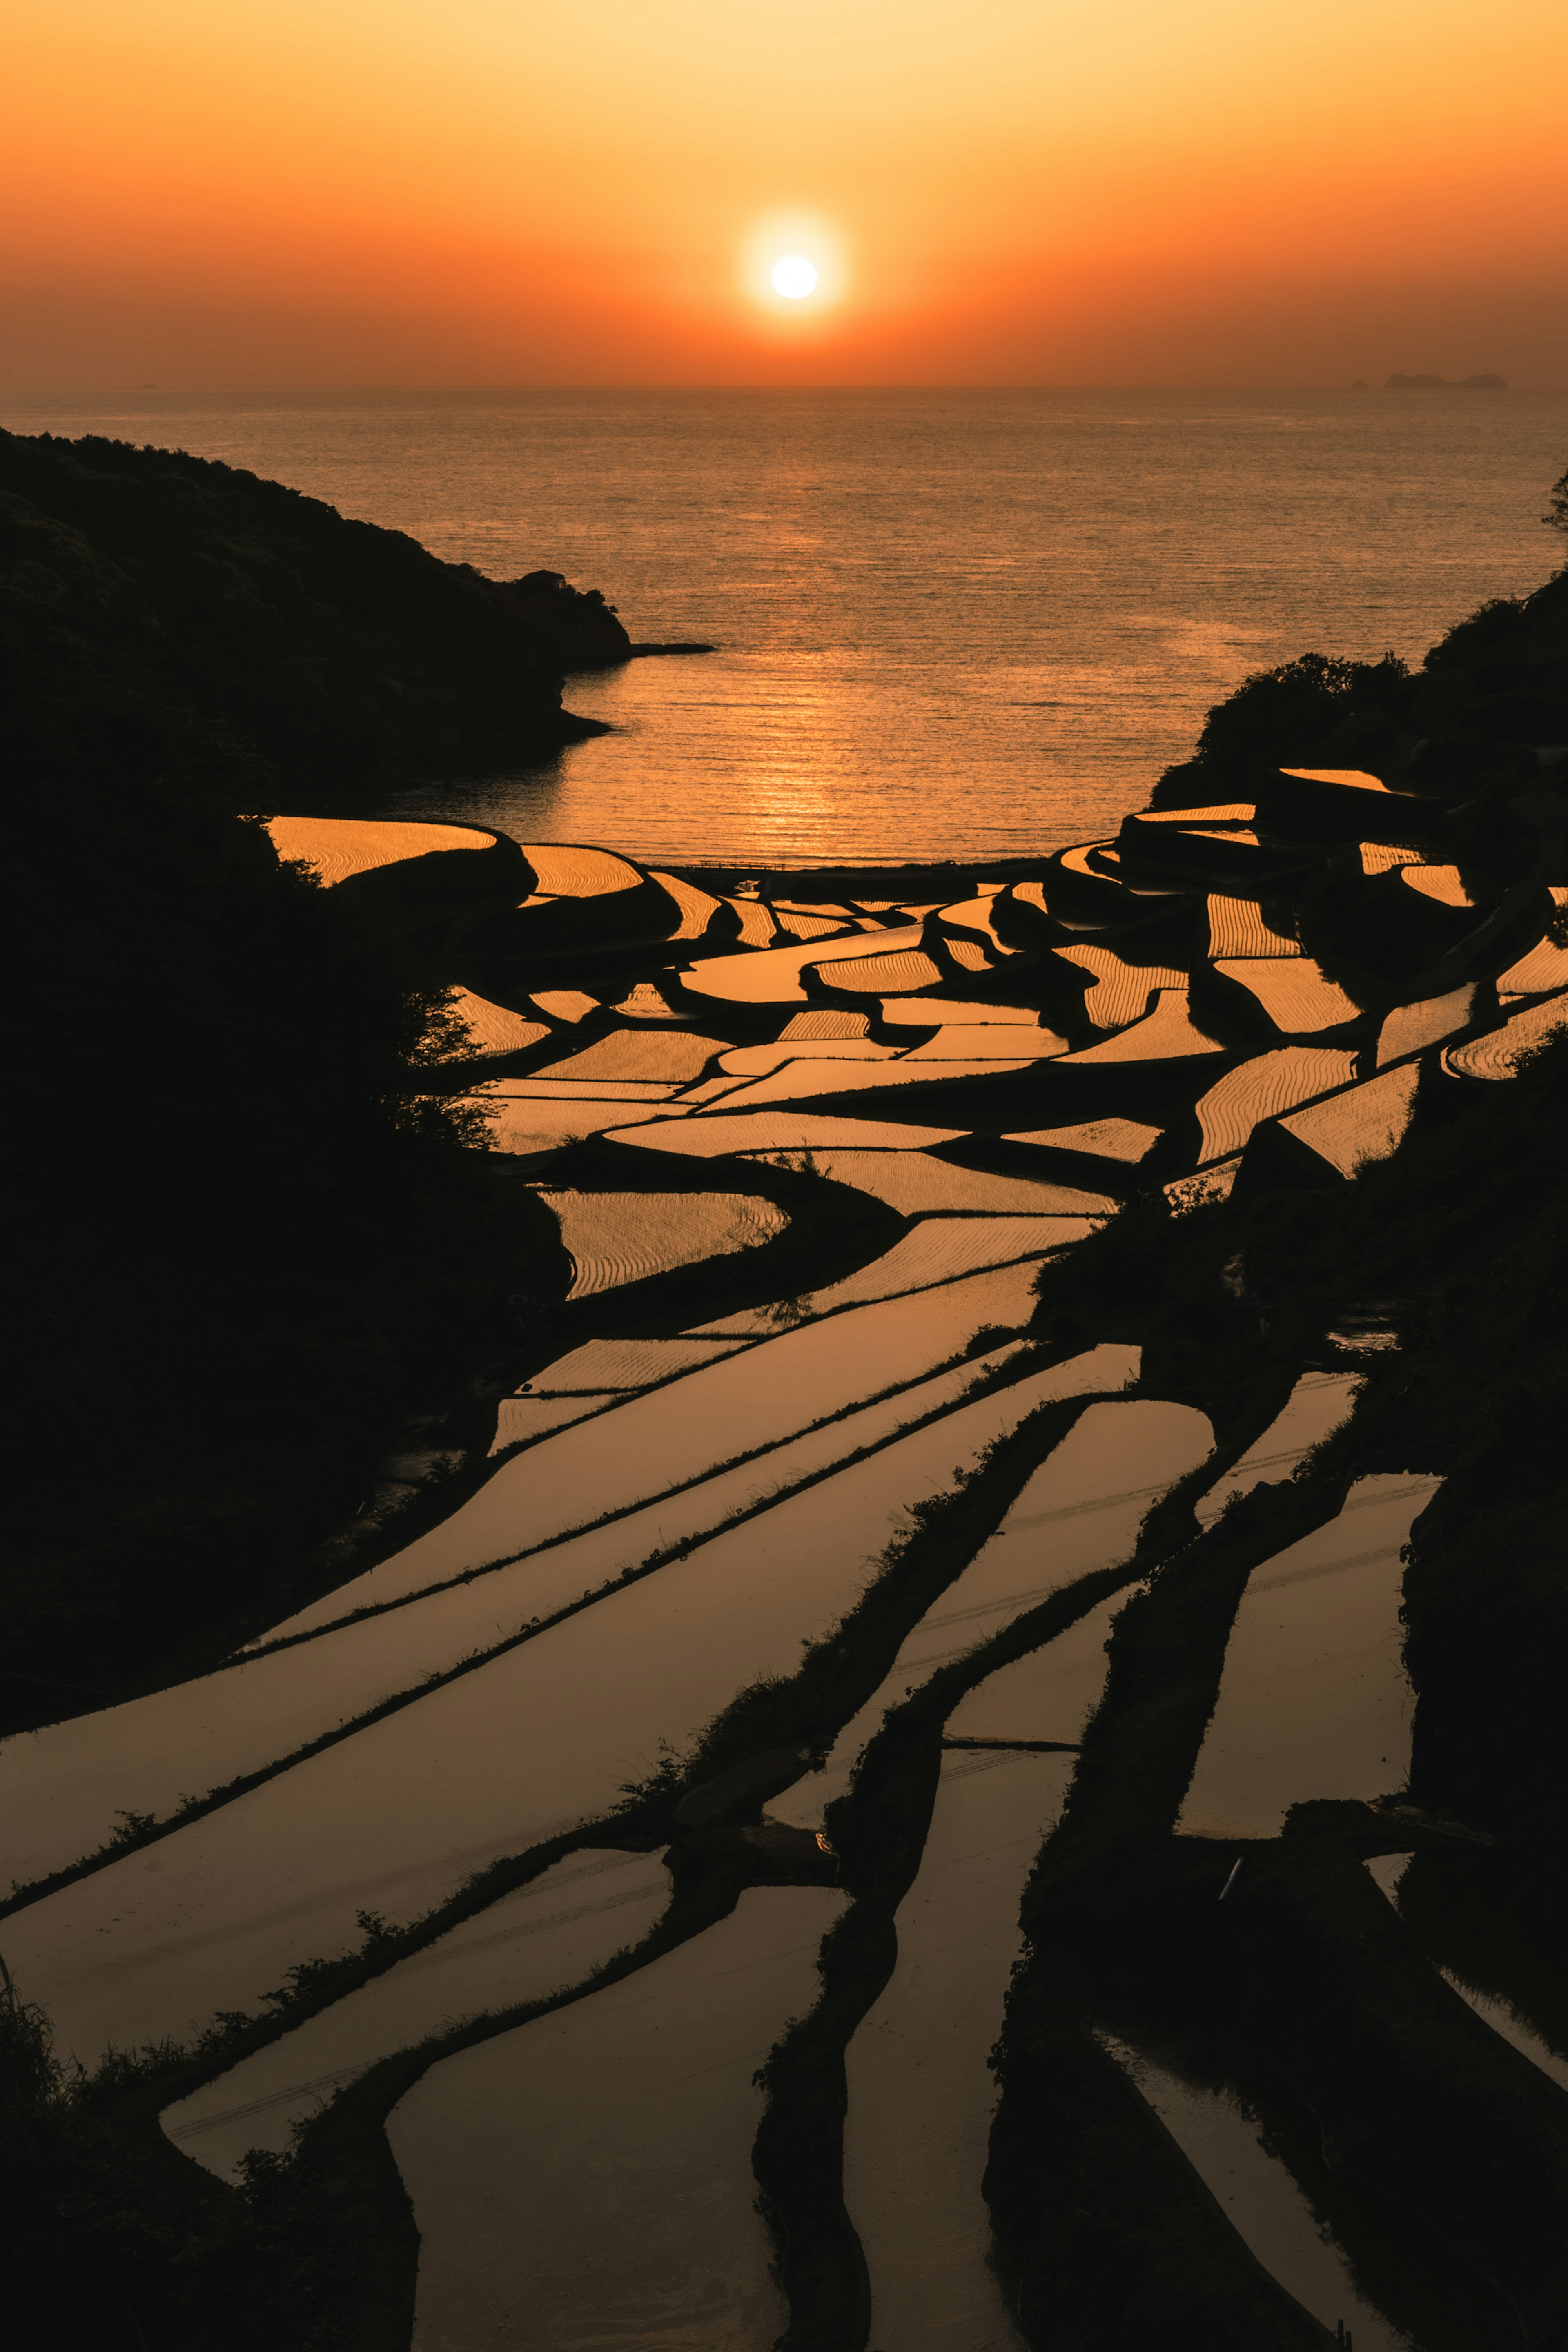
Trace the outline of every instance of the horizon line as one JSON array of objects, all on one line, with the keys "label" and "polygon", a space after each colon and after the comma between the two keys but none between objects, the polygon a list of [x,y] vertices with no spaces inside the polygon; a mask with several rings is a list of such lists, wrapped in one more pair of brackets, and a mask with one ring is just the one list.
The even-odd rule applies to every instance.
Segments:
[{"label": "horizon line", "polygon": [[162,397],[446,396],[651,394],[846,394],[1243,393],[1247,394],[1449,389],[1483,389],[1533,393],[1568,393],[1568,383],[1509,381],[1500,386],[1477,387],[1449,377],[1440,386],[1338,378],[1331,381],[984,381],[964,382],[895,380],[887,382],[714,380],[437,383],[381,382],[168,383],[142,383],[57,384],[42,387],[0,386],[0,402],[132,397],[153,393]]}]

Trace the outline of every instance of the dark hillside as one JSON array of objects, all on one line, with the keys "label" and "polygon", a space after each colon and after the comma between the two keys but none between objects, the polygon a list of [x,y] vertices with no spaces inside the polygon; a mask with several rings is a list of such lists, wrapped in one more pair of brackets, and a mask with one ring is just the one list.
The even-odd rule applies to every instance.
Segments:
[{"label": "dark hillside", "polygon": [[1209,713],[1193,758],[1164,772],[1151,798],[1154,808],[1180,808],[1246,797],[1278,763],[1281,743],[1293,746],[1293,765],[1367,769],[1398,789],[1454,799],[1495,787],[1517,789],[1539,774],[1538,751],[1568,745],[1568,569],[1523,599],[1495,599],[1456,625],[1413,672],[1391,655],[1373,664],[1309,653],[1271,671],[1257,673]]},{"label": "dark hillside", "polygon": [[355,807],[389,777],[556,746],[575,725],[560,709],[560,635],[576,615],[597,635],[618,627],[600,600],[552,590],[552,638],[532,624],[529,599],[276,484],[176,453],[0,435],[0,740],[8,790],[9,1090],[5,1189],[16,1349],[0,1722],[6,1728],[73,1712],[205,1654],[363,1494],[409,1410],[444,1403],[516,1328],[506,1297],[529,1288],[538,1221],[506,1173],[468,1150],[461,1118],[408,1091],[411,1072],[440,1039],[426,984],[303,874],[281,868],[251,810]]},{"label": "dark hillside", "polygon": [[0,434],[0,642],[10,728],[20,726],[44,757],[94,746],[104,758],[138,766],[166,752],[179,730],[204,722],[253,748],[275,769],[290,808],[343,810],[348,797],[395,778],[545,754],[592,728],[561,709],[561,676],[578,637],[596,646],[621,632],[602,600],[561,586],[546,600],[439,561],[405,535],[345,518],[322,502],[216,461],[90,436],[76,441]]}]

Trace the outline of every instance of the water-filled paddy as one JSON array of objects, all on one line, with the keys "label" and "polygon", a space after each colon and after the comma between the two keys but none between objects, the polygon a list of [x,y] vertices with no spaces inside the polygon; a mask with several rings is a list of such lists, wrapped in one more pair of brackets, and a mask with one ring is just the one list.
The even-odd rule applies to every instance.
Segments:
[{"label": "water-filled paddy", "polygon": [[[1505,1998],[1471,1983],[1446,1966],[1439,1970],[1445,1980],[1490,2029],[1560,2089],[1568,2093],[1568,2051],[1554,2048]],[[1368,1872],[1396,1910],[1400,1909],[1399,1885],[1409,1864],[1409,1854],[1402,1853],[1375,1856],[1367,1863]]]},{"label": "water-filled paddy", "polygon": [[1083,1216],[1114,1214],[1119,1203],[1110,1196],[1030,1178],[998,1175],[962,1167],[920,1153],[827,1150],[815,1154],[816,1169],[826,1177],[872,1193],[907,1216],[935,1213],[986,1214],[1006,1213]]},{"label": "water-filled paddy", "polygon": [[1360,1008],[1342,987],[1329,980],[1316,961],[1299,953],[1293,958],[1215,959],[1215,969],[1251,992],[1278,1030],[1287,1035],[1332,1028],[1357,1019]]},{"label": "water-filled paddy", "polygon": [[314,866],[324,884],[334,885],[360,874],[433,852],[490,849],[494,837],[470,827],[432,823],[384,823],[380,820],[280,816],[268,820],[267,828],[279,858],[305,862]]},{"label": "water-filled paddy", "polygon": [[1357,2288],[1345,2258],[1322,2228],[1287,2168],[1262,2147],[1258,2127],[1234,2100],[1221,2093],[1196,2086],[1151,2057],[1103,2034],[1102,2043],[1128,2073],[1261,2265],[1327,2329],[1348,2326],[1358,2352],[1415,2352],[1409,2338],[1394,2327]]},{"label": "water-filled paddy", "polygon": [[[665,1911],[750,1871],[779,1879],[623,1982],[439,2062],[391,2126],[422,2234],[416,2343],[542,2348],[772,2347],[785,2323],[749,2168],[761,2097],[752,2078],[788,2018],[812,2007],[817,1942],[844,1895],[784,1881],[840,1867],[810,1832],[853,1779],[886,1717],[943,1670],[948,1747],[931,1829],[896,1924],[894,1973],[845,2049],[849,2217],[861,2233],[872,2292],[872,2352],[1017,2352],[979,2194],[995,2092],[986,2062],[1017,1950],[1019,1894],[1076,1761],[1006,1743],[1078,1743],[1121,1680],[1184,1565],[1153,1580],[1119,1648],[1107,1699],[1109,1643],[1135,1581],[1160,1564],[1139,1530],[1190,1472],[1209,1528],[1227,1497],[1294,1475],[1365,1388],[1373,1411],[1326,1460],[1364,1464],[1369,1427],[1397,1359],[1303,1371],[1395,1307],[1338,1298],[1282,1349],[1265,1268],[1221,1256],[1193,1299],[1190,1359],[1149,1330],[1150,1378],[1169,1395],[1127,1394],[1141,1369],[1142,1272],[1124,1297],[1096,1302],[1073,1287],[1102,1255],[1203,1233],[1276,1181],[1345,1174],[1400,1142],[1444,1042],[1527,997],[1505,1027],[1450,1049],[1455,1076],[1503,1077],[1563,1010],[1536,985],[1556,965],[1530,952],[1356,1028],[1355,1051],[1317,1038],[1361,1020],[1288,902],[1193,887],[1226,872],[1264,872],[1262,800],[1157,814],[1124,854],[1135,886],[1161,857],[1178,889],[1128,889],[1111,844],[1053,866],[1047,882],[954,881],[952,901],[918,908],[647,876],[628,857],[568,846],[537,855],[541,887],[476,929],[475,1047],[535,1066],[460,1075],[510,1150],[547,1153],[575,1136],[609,1135],[552,1173],[527,1171],[572,1259],[571,1345],[500,1403],[501,1460],[443,1523],[296,1614],[233,1667],[57,1727],[0,1750],[0,1869],[26,1877],[79,1861],[121,1810],[167,1817],[186,1795],[267,1774],[257,1787],[27,1906],[7,1926],[7,1962],[52,2013],[64,2048],[93,2060],[105,2048],[205,2028],[216,2012],[251,2008],[312,1958],[359,1946],[362,1915],[416,1919],[499,1856],[528,1857],[547,1837],[595,1841],[252,2056],[164,2116],[176,2143],[228,2177],[251,2144],[273,2147],[356,2072],[454,2021],[575,1987]],[[1267,1836],[1306,1798],[1376,1797],[1409,1771],[1411,1694],[1402,1661],[1400,1549],[1436,1480],[1362,1477],[1337,1519],[1264,1560],[1239,1601],[1180,1827],[1215,1837]],[[773,1204],[698,1162],[773,1152],[908,1221],[873,1264],[718,1316],[618,1296],[649,1277],[755,1248],[783,1232]],[[1349,2319],[1363,2352],[1398,2340],[1355,2296],[1332,2249],[1246,2117],[1183,2081],[1158,2052],[1142,2091],[1259,2258],[1325,2324]],[[764,1818],[721,1779],[718,1829],[665,1793],[671,1761],[743,1692],[788,1741],[767,1769]],[[1258,1381],[1226,1389],[1206,1334],[1205,1297],[1256,1303]],[[546,961],[552,899],[603,902],[605,952]],[[1047,1329],[1080,1352],[1042,1369],[1028,1327],[1044,1268]],[[1527,2029],[1467,1991],[1471,2007],[1539,2066]],[[963,1484],[1037,1407],[1070,1405]],[[1095,1776],[1086,1773],[1073,1824],[1092,1854]],[[1249,1053],[1261,1016],[1306,1043]],[[1361,860],[1377,892],[1412,855]],[[1422,936],[1464,928],[1408,904]],[[1295,1498],[1259,1497],[1239,1534]],[[1049,1264],[1121,1217],[1074,1265]]]},{"label": "water-filled paddy", "polygon": [[[0,1868],[24,1884],[76,1861],[108,1839],[122,1809],[167,1817],[185,1794],[201,1794],[279,1760],[381,1703],[514,1636],[524,1625],[604,1590],[654,1554],[703,1536],[867,1446],[884,1444],[912,1422],[955,1408],[977,1376],[1008,1359],[1003,1350],[922,1381],[745,1464],[507,1568],[207,1676],[8,1742],[0,1753],[7,1800],[0,1838]],[[1090,1361],[1056,1372],[1054,1394],[1109,1384]],[[942,1440],[930,1439],[940,1464]]]},{"label": "water-filled paddy", "polygon": [[1363,1162],[1387,1158],[1400,1145],[1412,1117],[1421,1078],[1421,1064],[1413,1061],[1393,1067],[1284,1118],[1280,1125],[1347,1178]]},{"label": "water-filled paddy", "polygon": [[1097,1044],[1060,1058],[1063,1066],[1077,1067],[1163,1060],[1224,1052],[1225,1048],[1192,1018],[1186,987],[1161,988],[1150,1011],[1140,1020]]},{"label": "water-filled paddy", "polygon": [[1322,1443],[1348,1420],[1361,1384],[1361,1375],[1316,1372],[1304,1373],[1294,1384],[1289,1400],[1272,1423],[1215,1481],[1210,1494],[1195,1506],[1196,1517],[1205,1526],[1218,1517],[1231,1494],[1247,1494],[1261,1481],[1288,1477],[1309,1451]]},{"label": "water-filled paddy", "polygon": [[598,1293],[679,1267],[760,1246],[784,1230],[788,1221],[774,1202],[751,1195],[711,1192],[686,1193],[590,1192],[545,1190],[540,1194],[556,1218],[574,1270],[569,1298]]},{"label": "water-filled paddy", "polygon": [[351,1610],[419,1591],[655,1497],[746,1452],[773,1444],[889,1387],[905,1385],[963,1349],[984,1325],[1016,1328],[1027,1313],[1032,1270],[1005,1269],[960,1279],[781,1332],[777,1319],[706,1327],[700,1336],[760,1338],[767,1349],[748,1349],[617,1408],[612,1446],[602,1426],[568,1428],[502,1466],[469,1501],[426,1536],[274,1629],[275,1634],[293,1634],[334,1621]]},{"label": "water-filled paddy", "polygon": [[[942,1665],[975,1647],[1023,1612],[1092,1570],[1115,1565],[1131,1554],[1142,1520],[1155,1499],[1207,1456],[1213,1435],[1205,1417],[1187,1407],[1152,1399],[1092,1403],[1031,1476],[995,1532],[903,1643],[880,1685],[841,1732],[821,1769],[808,1774],[769,1804],[774,1817],[810,1828],[820,1826],[827,1805],[845,1791],[863,1750],[887,1713]],[[1024,1658],[995,1671],[959,1701],[947,1727],[952,1736],[1075,1740],[1104,1682],[1104,1640],[1120,1599],[1111,1599]],[[1095,1351],[1097,1388],[1137,1378],[1137,1351],[1103,1348]]]},{"label": "water-filled paddy", "polygon": [[1291,1804],[1310,1798],[1372,1798],[1404,1786],[1409,1769],[1412,1697],[1402,1659],[1400,1549],[1439,1481],[1384,1475],[1359,1479],[1338,1517],[1274,1557],[1250,1577],[1231,1632],[1219,1695],[1181,1816],[1180,1830],[1210,1836],[1274,1837]]},{"label": "water-filled paddy", "polygon": [[189,2154],[218,2175],[234,2175],[248,2148],[285,2149],[294,2124],[314,2113],[342,2083],[384,2057],[468,2018],[536,2000],[577,1984],[621,1950],[644,1939],[668,1905],[671,1886],[660,1855],[586,1847],[552,1865],[537,1877],[163,2112],[162,2127]]},{"label": "water-filled paddy", "polygon": [[1257,1125],[1311,1097],[1349,1084],[1355,1075],[1356,1058],[1352,1053],[1337,1049],[1294,1045],[1273,1049],[1232,1069],[1199,1099],[1196,1109],[1202,1134],[1201,1157],[1206,1160],[1237,1151],[1247,1141]]},{"label": "water-filled paddy", "polygon": [[803,1640],[821,1636],[855,1605],[909,1505],[950,1486],[956,1473],[1060,1385],[1048,1370],[974,1402],[685,1556],[225,1806],[19,1914],[8,1934],[7,1960],[53,2013],[65,2043],[95,2056],[105,2045],[184,2035],[219,2011],[249,2007],[298,1958],[352,1948],[360,1909],[404,1921],[449,1895],[469,1872],[614,1807],[625,1784],[652,1771],[663,1739],[680,1751],[742,1687],[795,1667]]},{"label": "water-filled paddy", "polygon": [[898,1959],[892,1978],[854,2035],[847,2053],[848,2104],[845,2133],[845,2200],[868,2263],[871,2291],[871,2341],[919,2352],[1024,2352],[991,2263],[990,2216],[980,2193],[996,2094],[986,2058],[1001,2030],[1008,1977],[1019,1948],[1017,1916],[1022,1885],[1057,1814],[1075,1761],[1069,1755],[947,1755],[918,1875],[897,1911]]},{"label": "water-filled paddy", "polygon": [[812,2006],[820,1939],[842,1911],[843,1897],[824,1888],[751,1889],[733,1915],[631,1978],[435,2068],[392,2114],[388,2134],[422,2233],[415,2344],[423,2352],[505,2345],[542,2352],[768,2352],[786,2321],[749,2164],[763,2100],[752,2079],[789,2018]]}]

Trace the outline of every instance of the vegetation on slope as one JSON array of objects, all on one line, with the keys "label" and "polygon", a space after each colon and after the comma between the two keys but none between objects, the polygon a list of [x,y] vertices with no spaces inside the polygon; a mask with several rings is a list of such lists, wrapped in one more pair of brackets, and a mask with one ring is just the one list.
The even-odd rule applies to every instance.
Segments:
[{"label": "vegetation on slope", "polygon": [[0,703],[10,779],[11,1095],[5,1192],[20,1356],[4,1605],[7,1629],[0,1728],[58,1717],[176,1669],[265,1601],[274,1573],[354,1509],[404,1415],[444,1400],[516,1333],[505,1298],[529,1289],[549,1226],[520,1188],[470,1150],[472,1121],[409,1088],[444,1042],[438,994],[303,870],[282,868],[252,810],[353,805],[395,775],[562,740],[559,658],[530,626],[528,599],[278,485],[174,452],[0,435]]}]

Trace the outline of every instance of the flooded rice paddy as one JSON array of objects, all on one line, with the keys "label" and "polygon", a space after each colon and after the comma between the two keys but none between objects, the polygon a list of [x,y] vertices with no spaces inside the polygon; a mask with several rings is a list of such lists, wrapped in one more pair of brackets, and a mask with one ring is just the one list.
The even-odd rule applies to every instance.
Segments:
[{"label": "flooded rice paddy", "polygon": [[546,1997],[581,1982],[623,1949],[642,1941],[668,1906],[670,1888],[661,1856],[585,1847],[302,2025],[163,2112],[162,2125],[172,2139],[216,2173],[232,2175],[249,2148],[286,2149],[295,2126],[323,2106],[332,2092],[373,2064],[458,2022]]},{"label": "flooded rice paddy", "polygon": [[996,2094],[986,2059],[1001,2030],[1008,1977],[1018,1950],[1017,1914],[1023,1881],[1056,1817],[1073,1765],[1069,1756],[947,1755],[919,1875],[896,1911],[898,1958],[891,1979],[849,2042],[844,2154],[846,2203],[866,2256],[870,2276],[871,2342],[915,2352],[1025,2352],[993,2267],[989,2217],[980,2193]]},{"label": "flooded rice paddy", "polygon": [[1304,1798],[1369,1798],[1404,1787],[1410,1765],[1411,1694],[1402,1657],[1402,1546],[1440,1482],[1388,1475],[1358,1480],[1340,1516],[1253,1571],[1232,1627],[1220,1693],[1178,1826],[1200,1835],[1269,1837],[1279,1832],[1289,1807]]},{"label": "flooded rice paddy", "polygon": [[[1440,1968],[1444,1979],[1492,2031],[1562,2091],[1568,2093],[1568,2049],[1554,2047],[1520,2010],[1502,1995],[1472,1983],[1451,1968]],[[1370,1874],[1397,1912],[1400,1908],[1400,1883],[1409,1866],[1409,1854],[1401,1853],[1374,1856],[1366,1864]]]},{"label": "flooded rice paddy", "polygon": [[1186,2082],[1177,2071],[1103,2034],[1102,2044],[1123,2067],[1258,2262],[1327,2331],[1348,2326],[1358,2352],[1414,2352],[1413,2343],[1365,2299],[1349,2265],[1282,2162],[1265,2149],[1258,2126],[1231,2095]]},{"label": "flooded rice paddy", "polygon": [[[1393,1796],[1410,1771],[1412,1694],[1402,1654],[1403,1548],[1438,1481],[1382,1467],[1342,1475],[1373,1339],[1321,1331],[1258,1391],[1216,1401],[1130,1344],[1116,1313],[1053,1328],[1040,1289],[1123,1212],[1187,1216],[1284,1150],[1302,1181],[1332,1187],[1405,1145],[1432,1088],[1500,1082],[1563,1015],[1563,952],[1546,934],[1501,970],[1363,1007],[1291,937],[1283,899],[1243,886],[1268,825],[1244,803],[1158,816],[1015,881],[956,876],[949,902],[671,874],[588,845],[528,845],[534,888],[504,920],[603,909],[605,956],[475,952],[453,1007],[474,1042],[458,1079],[555,1218],[571,1266],[548,1328],[470,1460],[464,1498],[199,1676],[0,1747],[0,1873],[38,1891],[5,1923],[5,1963],[78,2057],[216,2033],[162,2117],[173,2146],[227,2180],[250,2147],[280,2153],[370,2067],[398,2062],[385,2128],[421,2237],[414,2342],[430,2352],[769,2352],[785,2326],[795,2183],[752,2170],[764,2112],[796,2146],[843,2063],[846,2117],[797,2168],[819,2185],[843,2158],[844,2226],[869,2275],[869,2321],[846,2323],[847,2352],[1020,2352],[1025,2332],[983,2194],[998,2086],[987,2063],[1029,1953],[1020,1911],[1068,1790],[1089,1822],[1106,1798],[1090,1768],[1148,1607],[1244,1545],[1212,1715],[1194,1734],[1176,1845],[1279,1838],[1296,1804]],[[1213,2194],[1242,2252],[1328,2329],[1342,2319],[1363,2352],[1403,2347],[1241,2107],[1101,2034]],[[754,2080],[792,2020],[817,2014],[823,1935],[873,1919],[881,1902],[897,1952],[805,2096]],[[476,829],[286,819],[274,836],[337,888],[407,856],[494,845]],[[935,1803],[894,1900],[875,1872],[910,1830],[872,1763],[916,1737]],[[1363,843],[1363,874],[1458,909],[1450,877],[1399,841]],[[1565,2062],[1497,1995],[1448,1979],[1494,2032],[1561,2088]],[[799,1271],[828,1230],[845,1244],[818,1281]],[[679,1275],[679,1313],[637,1304]],[[819,1839],[830,1807],[854,1871]],[[1250,1297],[1239,1260],[1219,1278],[1232,1301]],[[1403,1856],[1370,1865],[1393,1900]],[[632,904],[665,913],[620,937]]]},{"label": "flooded rice paddy", "polygon": [[787,2317],[749,2165],[763,2098],[752,2078],[789,2018],[812,2006],[819,1942],[843,1908],[843,1897],[825,1888],[751,1888],[731,1916],[631,1978],[433,2068],[391,2115],[388,2137],[413,2203],[422,2242],[414,2342],[419,2352],[472,2352],[501,2346],[573,2352],[769,2352]]}]

